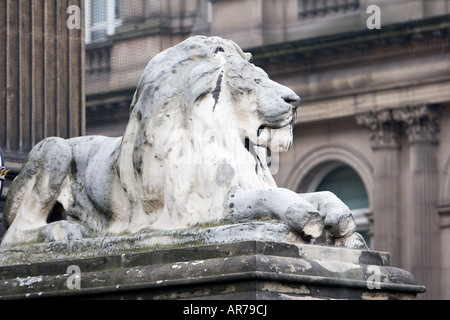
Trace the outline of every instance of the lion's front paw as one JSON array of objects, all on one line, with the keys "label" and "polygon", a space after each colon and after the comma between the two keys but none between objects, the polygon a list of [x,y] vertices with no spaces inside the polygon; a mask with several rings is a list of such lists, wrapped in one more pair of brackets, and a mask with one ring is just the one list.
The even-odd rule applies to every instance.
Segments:
[{"label": "lion's front paw", "polygon": [[334,245],[351,249],[363,249],[367,251],[368,247],[362,235],[354,231],[351,235],[345,236],[341,238],[338,238],[334,239]]},{"label": "lion's front paw", "polygon": [[274,189],[252,190],[238,190],[231,192],[225,203],[228,220],[241,222],[264,218],[276,218],[284,222],[293,230],[298,233],[305,239],[314,243],[341,246],[349,248],[366,248],[365,242],[359,234],[355,233],[356,223],[348,207],[331,192],[322,192],[299,194],[282,188]]},{"label": "lion's front paw", "polygon": [[319,212],[314,210],[307,210],[310,208],[304,206],[304,204],[300,203],[294,203],[287,209],[283,220],[294,230],[300,233],[304,238],[309,239],[314,239],[318,237],[322,234],[324,225],[323,220]]},{"label": "lion's front paw", "polygon": [[320,237],[317,242],[332,245],[355,249],[367,249],[367,245],[361,235],[355,232],[356,228],[356,224],[353,216],[350,210],[337,196],[330,192],[317,192],[311,193],[301,194],[302,198],[312,204],[312,206],[318,210],[323,219],[324,223],[323,233]]},{"label": "lion's front paw", "polygon": [[49,224],[42,228],[39,235],[40,241],[47,242],[56,241],[73,240],[82,239],[88,234],[88,230],[83,226],[77,223],[65,220],[61,220]]}]

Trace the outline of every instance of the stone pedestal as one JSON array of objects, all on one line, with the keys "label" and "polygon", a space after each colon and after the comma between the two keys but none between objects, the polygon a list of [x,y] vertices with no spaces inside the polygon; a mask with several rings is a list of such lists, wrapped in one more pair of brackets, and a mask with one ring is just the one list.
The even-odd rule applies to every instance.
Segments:
[{"label": "stone pedestal", "polygon": [[[86,250],[90,245],[80,242],[58,242],[18,248],[13,252],[2,252],[2,266],[0,270],[0,294],[2,299],[50,298],[115,299],[238,299],[242,300],[277,299],[414,299],[418,293],[424,292],[425,288],[417,284],[413,276],[407,271],[389,266],[389,253],[382,252],[273,241],[263,241],[264,234],[259,232],[264,224],[249,224],[227,227],[236,230],[250,229],[246,234],[256,239],[218,243],[205,240],[201,243],[187,243],[176,245],[149,245],[151,241],[161,242],[162,237],[145,235],[92,240],[98,242],[94,250]],[[207,239],[206,235],[222,227],[201,229],[203,240]],[[25,262],[24,257],[29,261],[38,261],[47,256],[47,262]],[[274,240],[269,231],[268,238]],[[7,263],[6,255],[11,258]],[[143,250],[145,242],[148,248]]]}]

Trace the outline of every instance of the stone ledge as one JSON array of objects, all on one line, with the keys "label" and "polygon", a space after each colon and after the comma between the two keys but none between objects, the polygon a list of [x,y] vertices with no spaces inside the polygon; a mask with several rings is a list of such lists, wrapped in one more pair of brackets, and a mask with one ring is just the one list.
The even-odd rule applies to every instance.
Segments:
[{"label": "stone ledge", "polygon": [[[0,293],[2,299],[47,298],[120,299],[300,299],[414,299],[417,293],[424,292],[424,287],[417,285],[413,276],[404,270],[388,266],[388,254],[381,252],[357,250],[303,244],[299,245],[275,242],[259,241],[242,241],[218,244],[196,245],[185,245],[175,248],[164,248],[119,254],[108,254],[81,259],[68,259],[0,267]],[[70,290],[67,285],[67,281],[72,275],[67,273],[67,268],[72,265],[77,265],[80,269],[80,288]],[[369,289],[368,282],[374,274],[373,270],[378,270],[379,282],[377,288]]]},{"label": "stone ledge", "polygon": [[[29,262],[56,261],[64,259],[76,259],[134,252],[162,248],[183,247],[189,245],[225,243],[248,241],[265,241],[300,245],[306,244],[299,235],[291,231],[285,224],[268,222],[250,222],[235,224],[205,227],[204,228],[196,227],[165,231],[152,231],[148,230],[137,234],[106,237],[88,238],[78,240],[60,241],[22,245],[17,246],[11,249],[0,249],[0,266],[21,264],[25,261]],[[310,254],[322,255],[325,247],[320,246],[319,252],[308,245],[301,248]],[[345,259],[353,259],[355,255],[359,257],[354,250],[354,254],[348,253]],[[382,259],[389,259],[385,253]],[[328,247],[331,255],[333,247]],[[334,259],[341,259],[337,255]]]}]

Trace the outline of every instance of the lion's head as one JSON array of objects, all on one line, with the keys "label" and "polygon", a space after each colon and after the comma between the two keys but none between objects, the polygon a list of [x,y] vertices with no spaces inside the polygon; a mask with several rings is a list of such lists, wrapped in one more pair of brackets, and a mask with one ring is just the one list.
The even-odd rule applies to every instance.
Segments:
[{"label": "lion's head", "polygon": [[162,52],[152,59],[146,68],[138,85],[131,107],[130,120],[124,135],[118,165],[123,185],[146,214],[154,215],[154,222],[170,216],[182,225],[202,222],[221,217],[221,208],[226,194],[233,188],[255,189],[276,186],[263,158],[267,148],[275,152],[288,150],[292,143],[292,133],[296,112],[300,99],[292,90],[271,80],[265,72],[252,63],[251,54],[243,52],[234,42],[216,37],[194,36]]}]

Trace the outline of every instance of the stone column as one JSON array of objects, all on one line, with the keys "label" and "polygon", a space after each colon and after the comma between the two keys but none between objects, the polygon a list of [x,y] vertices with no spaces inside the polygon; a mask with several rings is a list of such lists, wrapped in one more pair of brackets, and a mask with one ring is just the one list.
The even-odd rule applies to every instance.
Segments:
[{"label": "stone column", "polygon": [[[19,163],[37,142],[48,136],[59,136],[65,138],[82,135],[85,129],[84,90],[84,29],[68,29],[67,24],[68,15],[67,11],[68,5],[78,5],[83,13],[83,0],[0,0],[0,145],[4,150],[6,162],[13,154]],[[83,14],[79,17],[83,19]]]},{"label": "stone column", "polygon": [[400,138],[401,125],[396,121],[392,117],[391,111],[385,110],[386,111],[372,112],[356,116],[357,123],[370,128],[373,153],[374,179],[373,203],[371,204],[373,211],[373,242],[372,247],[376,250],[380,250],[389,252],[391,257],[391,265],[399,267],[401,263],[400,240],[400,194],[399,190],[400,182],[399,156],[400,146],[399,138]]},{"label": "stone column", "polygon": [[[438,210],[440,218],[440,227],[441,231],[440,234],[440,238],[441,248],[445,248],[450,242],[450,202],[443,202],[438,204]],[[450,270],[450,252],[442,250],[441,259],[441,275],[442,283],[446,284],[450,283],[450,272],[447,270]],[[442,286],[441,291],[441,295],[440,299],[446,300],[450,300],[450,286]]]},{"label": "stone column", "polygon": [[438,299],[440,294],[440,260],[439,217],[437,208],[438,194],[438,183],[437,152],[439,125],[439,110],[436,106],[420,105],[420,106],[403,108],[394,111],[393,116],[396,120],[404,122],[407,126],[409,149],[409,182],[405,187],[407,194],[407,202],[406,241],[407,269],[414,274],[418,281],[427,287],[427,292],[424,297],[428,299]]}]

